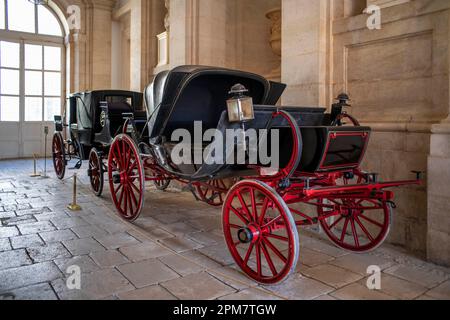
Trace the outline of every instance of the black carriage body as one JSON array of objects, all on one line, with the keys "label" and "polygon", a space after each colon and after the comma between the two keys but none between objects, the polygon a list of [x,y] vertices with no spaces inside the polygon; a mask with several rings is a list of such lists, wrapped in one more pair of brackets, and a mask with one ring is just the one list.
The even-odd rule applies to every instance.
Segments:
[{"label": "black carriage body", "polygon": [[72,94],[69,99],[70,103],[68,113],[69,126],[71,139],[79,142],[84,149],[88,150],[93,147],[97,146],[102,148],[108,146],[119,129],[124,123],[124,115],[131,114],[136,118],[143,118],[145,123],[146,115],[145,109],[143,106],[143,97],[142,93],[118,90],[99,90]]},{"label": "black carriage body", "polygon": [[[255,120],[246,124],[246,128],[263,129],[268,127],[280,130],[281,134],[280,156],[281,168],[288,163],[292,155],[293,138],[291,126],[282,118],[272,121],[273,114],[281,109],[287,112],[295,119],[301,133],[302,147],[298,156],[300,160],[297,172],[315,172],[351,169],[359,166],[363,158],[369,140],[371,129],[367,127],[342,127],[330,126],[332,116],[326,113],[326,108],[306,107],[291,107],[275,106],[286,88],[285,84],[269,81],[263,77],[252,73],[205,66],[183,66],[158,74],[152,84],[148,86],[144,94],[150,120],[149,129],[150,144],[162,146],[166,156],[170,158],[171,149],[178,143],[171,141],[172,132],[177,129],[187,129],[193,134],[194,121],[201,121],[204,131],[213,128],[221,130],[238,129],[240,125],[228,123],[226,100],[230,97],[228,93],[233,85],[241,82],[248,90],[247,95],[251,96],[255,105]],[[187,179],[198,180],[210,179],[214,177],[237,176],[249,171],[249,166],[223,165],[201,165],[164,166],[168,171]],[[227,155],[230,150],[224,150]]]}]

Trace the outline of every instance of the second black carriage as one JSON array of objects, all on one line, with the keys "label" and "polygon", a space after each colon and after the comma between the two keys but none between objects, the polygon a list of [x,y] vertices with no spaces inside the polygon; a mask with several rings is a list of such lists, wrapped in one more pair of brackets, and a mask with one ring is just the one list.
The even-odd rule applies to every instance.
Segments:
[{"label": "second black carriage", "polygon": [[98,196],[102,195],[104,182],[104,174],[107,170],[104,160],[108,155],[111,144],[115,136],[128,130],[126,119],[133,119],[134,124],[141,130],[145,124],[147,116],[143,101],[143,94],[138,92],[115,90],[100,90],[72,94],[69,98],[65,117],[55,116],[55,123],[56,131],[53,138],[52,146],[53,160],[56,176],[60,179],[65,178],[66,168],[70,160],[78,160],[73,169],[80,169],[83,161],[88,160],[89,164],[88,174],[93,192]]}]

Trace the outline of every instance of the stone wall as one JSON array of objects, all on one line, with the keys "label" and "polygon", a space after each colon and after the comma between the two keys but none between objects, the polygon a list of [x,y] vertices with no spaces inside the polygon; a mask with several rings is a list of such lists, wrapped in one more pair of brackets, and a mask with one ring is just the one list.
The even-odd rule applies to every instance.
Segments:
[{"label": "stone wall", "polygon": [[450,265],[449,185],[450,179],[448,123],[449,105],[449,49],[450,3],[446,1],[368,1],[367,4],[376,4],[382,7],[382,30],[370,30],[366,27],[367,15],[361,14],[360,1],[354,0],[317,1],[285,0],[283,4],[283,80],[290,86],[282,104],[329,106],[336,95],[343,91],[350,93],[353,107],[347,110],[365,124],[371,126],[374,130],[364,166],[368,171],[379,172],[384,180],[412,179],[411,170],[429,171],[424,186],[399,188],[396,192],[397,208],[389,242],[403,246],[413,253],[437,262]]}]

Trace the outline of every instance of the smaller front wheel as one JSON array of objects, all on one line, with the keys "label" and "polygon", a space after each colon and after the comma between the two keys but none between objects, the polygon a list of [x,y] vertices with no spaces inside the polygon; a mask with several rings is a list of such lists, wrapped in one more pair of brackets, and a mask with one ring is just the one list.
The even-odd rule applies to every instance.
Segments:
[{"label": "smaller front wheel", "polygon": [[52,154],[54,167],[57,178],[61,180],[64,179],[66,166],[66,158],[64,142],[63,138],[60,132],[56,132],[53,137],[52,144]]},{"label": "smaller front wheel", "polygon": [[99,197],[102,195],[104,183],[104,174],[102,158],[97,150],[93,148],[90,153],[89,160],[89,168],[88,175],[90,179],[91,188],[95,195]]},{"label": "smaller front wheel", "polygon": [[264,183],[257,181],[244,180],[236,184],[227,195],[223,208],[223,228],[227,245],[235,261],[245,274],[256,281],[263,284],[276,284],[286,280],[294,271],[299,257],[299,240],[295,222],[291,213],[285,202],[274,190]]}]

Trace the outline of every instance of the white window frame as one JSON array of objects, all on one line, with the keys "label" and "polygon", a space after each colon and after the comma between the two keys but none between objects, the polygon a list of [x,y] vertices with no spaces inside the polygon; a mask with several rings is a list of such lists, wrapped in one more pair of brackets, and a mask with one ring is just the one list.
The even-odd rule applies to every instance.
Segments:
[{"label": "white window frame", "polygon": [[[20,44],[20,63],[19,67],[20,73],[19,112],[19,121],[2,121],[0,118],[0,123],[33,123],[52,122],[45,119],[45,109],[43,104],[42,109],[42,121],[25,121],[25,53],[25,45],[28,44],[46,46],[52,46],[61,48],[61,65],[60,69],[61,81],[61,91],[60,95],[61,99],[61,108],[60,112],[62,113],[66,95],[66,49],[64,33],[64,29],[58,17],[50,7],[46,6],[46,7],[56,18],[60,26],[63,36],[57,36],[38,34],[38,14],[37,5],[35,5],[35,33],[15,31],[8,30],[8,14],[7,5],[9,0],[0,0],[5,2],[5,29],[0,29],[0,41],[13,42]],[[43,99],[50,96],[46,96],[44,90],[44,76],[45,72],[43,63],[42,68],[42,81],[43,91],[40,97]],[[5,94],[0,96],[13,96]]]}]

